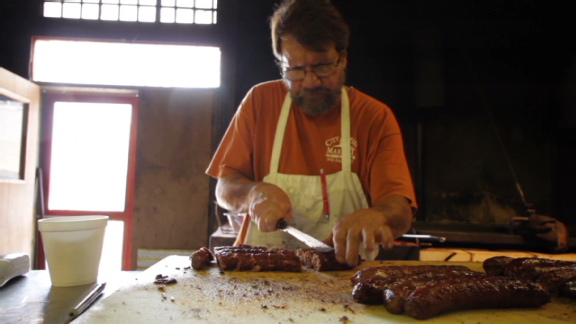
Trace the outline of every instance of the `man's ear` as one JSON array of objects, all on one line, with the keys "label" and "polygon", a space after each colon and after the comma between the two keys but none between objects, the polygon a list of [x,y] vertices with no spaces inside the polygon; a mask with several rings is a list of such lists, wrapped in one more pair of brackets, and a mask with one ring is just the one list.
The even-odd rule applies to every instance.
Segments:
[{"label": "man's ear", "polygon": [[340,63],[343,67],[345,70],[347,67],[347,51],[343,51],[341,55],[341,61]]}]

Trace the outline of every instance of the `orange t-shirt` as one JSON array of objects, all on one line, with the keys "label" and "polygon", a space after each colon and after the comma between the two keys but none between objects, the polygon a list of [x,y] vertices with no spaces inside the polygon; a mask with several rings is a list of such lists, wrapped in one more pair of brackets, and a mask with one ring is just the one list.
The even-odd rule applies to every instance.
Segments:
[{"label": "orange t-shirt", "polygon": [[[369,203],[377,203],[390,195],[400,195],[409,199],[415,210],[416,206],[413,184],[405,156],[401,131],[394,115],[387,105],[353,88],[347,88],[350,101],[351,127],[352,171],[358,175]],[[286,95],[288,91],[283,81],[277,80],[255,85],[243,100],[221,142],[207,170],[207,174],[218,178],[233,172],[238,172],[255,181],[260,181],[269,173],[273,143],[280,112]],[[339,109],[335,109],[326,114],[311,116],[294,107],[290,112],[280,159],[279,172],[284,174],[319,175],[322,168],[328,174],[335,173],[341,170],[341,159],[339,141],[341,130],[341,113]]]}]

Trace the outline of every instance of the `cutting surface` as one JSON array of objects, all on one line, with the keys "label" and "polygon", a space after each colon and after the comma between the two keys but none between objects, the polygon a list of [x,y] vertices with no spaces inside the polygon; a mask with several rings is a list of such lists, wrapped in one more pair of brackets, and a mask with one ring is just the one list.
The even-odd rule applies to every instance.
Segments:
[{"label": "cutting surface", "polygon": [[[352,299],[352,285],[349,279],[357,270],[372,266],[407,264],[447,264],[440,262],[403,261],[381,261],[367,262],[354,271],[326,272],[309,271],[300,273],[270,272],[221,272],[215,265],[204,272],[190,269],[189,258],[180,256],[169,256],[145,271],[133,286],[119,290],[107,298],[100,301],[73,322],[73,324],[126,323],[244,323],[256,324],[303,323],[420,323],[424,322],[404,315],[394,315],[387,312],[383,306],[368,306],[356,303]],[[519,323],[576,323],[576,300],[554,297],[553,302],[536,309],[482,310],[456,312],[439,316],[425,321],[429,323]],[[162,290],[153,282],[158,274],[176,279],[177,283],[167,286]],[[480,262],[449,263],[463,264],[474,270],[482,270]]]}]

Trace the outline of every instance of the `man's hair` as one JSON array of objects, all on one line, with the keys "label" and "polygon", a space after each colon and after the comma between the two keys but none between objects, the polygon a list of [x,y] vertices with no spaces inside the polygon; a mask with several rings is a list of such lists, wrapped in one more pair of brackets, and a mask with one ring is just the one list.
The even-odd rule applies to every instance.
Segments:
[{"label": "man's hair", "polygon": [[283,0],[278,6],[270,19],[273,52],[277,59],[281,59],[282,53],[282,47],[281,38],[289,35],[295,38],[296,41],[306,48],[314,51],[323,52],[327,51],[330,46],[334,45],[337,51],[341,53],[345,53],[348,47],[349,41],[349,27],[338,10],[331,4],[330,0]]}]

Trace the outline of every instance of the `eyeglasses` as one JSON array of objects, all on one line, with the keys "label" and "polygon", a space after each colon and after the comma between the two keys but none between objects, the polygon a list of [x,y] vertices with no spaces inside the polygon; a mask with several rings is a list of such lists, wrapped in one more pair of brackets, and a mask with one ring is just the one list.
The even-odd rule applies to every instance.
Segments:
[{"label": "eyeglasses", "polygon": [[311,70],[307,70],[305,67],[287,68],[281,68],[281,73],[284,78],[290,81],[299,81],[304,80],[308,72],[312,72],[316,77],[321,78],[327,77],[334,73],[337,67],[341,61],[341,55],[336,63],[324,63],[313,65],[311,66]]}]

